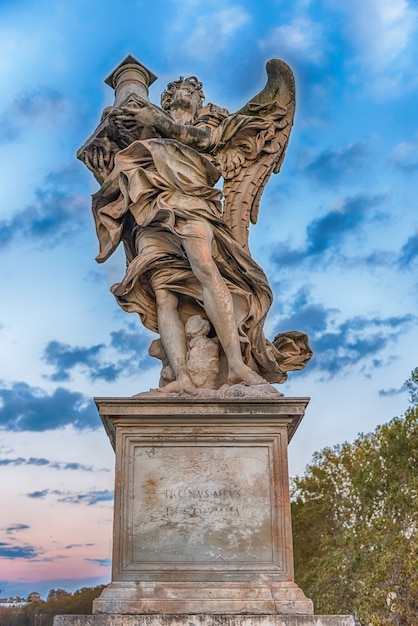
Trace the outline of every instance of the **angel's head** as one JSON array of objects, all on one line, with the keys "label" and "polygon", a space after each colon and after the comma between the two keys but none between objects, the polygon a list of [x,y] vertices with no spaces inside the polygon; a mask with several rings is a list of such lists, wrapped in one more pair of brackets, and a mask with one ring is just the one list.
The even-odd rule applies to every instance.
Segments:
[{"label": "angel's head", "polygon": [[170,114],[175,120],[185,124],[192,123],[195,119],[198,112],[202,107],[204,96],[202,89],[203,85],[195,76],[185,78],[181,76],[178,80],[169,83],[166,89],[161,96],[161,107]]}]

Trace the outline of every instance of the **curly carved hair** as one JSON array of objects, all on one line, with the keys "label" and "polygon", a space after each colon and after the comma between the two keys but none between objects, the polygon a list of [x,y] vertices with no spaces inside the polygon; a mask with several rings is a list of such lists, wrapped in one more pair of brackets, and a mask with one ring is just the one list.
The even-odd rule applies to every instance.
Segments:
[{"label": "curly carved hair", "polygon": [[193,91],[197,93],[200,103],[199,101],[200,108],[205,98],[203,91],[202,92],[203,83],[198,80],[196,76],[192,76],[185,78],[181,75],[178,80],[170,82],[167,86],[161,97],[161,105],[164,110],[169,111],[171,106],[172,97],[176,90],[183,86],[187,86],[193,89]]}]

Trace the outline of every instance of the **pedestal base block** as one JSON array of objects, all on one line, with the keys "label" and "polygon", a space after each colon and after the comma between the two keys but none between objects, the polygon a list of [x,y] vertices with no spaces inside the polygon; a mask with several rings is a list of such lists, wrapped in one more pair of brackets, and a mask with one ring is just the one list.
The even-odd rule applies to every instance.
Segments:
[{"label": "pedestal base block", "polygon": [[359,626],[354,617],[349,615],[329,615],[325,616],[317,615],[229,615],[224,614],[212,615],[197,613],[198,614],[180,615],[161,614],[131,615],[62,615],[54,617],[54,626]]},{"label": "pedestal base block", "polygon": [[279,613],[290,614],[313,614],[313,603],[294,582],[284,582],[265,584],[229,583],[199,582],[181,583],[149,583],[114,582],[107,586],[99,597],[93,602],[93,612],[109,614],[141,614],[148,613],[181,614],[197,614],[201,613],[220,614],[275,614]]}]

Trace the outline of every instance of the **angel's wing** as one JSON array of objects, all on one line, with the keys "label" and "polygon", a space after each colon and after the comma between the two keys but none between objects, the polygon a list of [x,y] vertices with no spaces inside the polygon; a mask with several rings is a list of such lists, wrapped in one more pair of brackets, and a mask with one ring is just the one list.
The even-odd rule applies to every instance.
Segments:
[{"label": "angel's wing", "polygon": [[225,180],[224,187],[224,219],[232,230],[235,237],[242,246],[248,250],[248,229],[250,220],[254,225],[257,221],[259,204],[261,196],[270,174],[279,172],[284,156],[293,122],[295,107],[295,86],[293,73],[287,64],[280,60],[274,59],[267,62],[266,68],[268,77],[267,84],[263,90],[235,114],[231,116],[224,146],[218,155],[219,163]]}]

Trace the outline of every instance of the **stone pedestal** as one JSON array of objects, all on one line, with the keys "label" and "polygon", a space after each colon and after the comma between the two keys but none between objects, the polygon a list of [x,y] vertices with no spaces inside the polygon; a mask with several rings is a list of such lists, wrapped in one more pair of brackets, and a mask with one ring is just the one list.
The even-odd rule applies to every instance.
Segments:
[{"label": "stone pedestal", "polygon": [[93,613],[122,614],[165,613],[176,614],[208,613],[273,614],[313,614],[313,606],[294,582],[287,449],[288,442],[302,419],[308,398],[290,398],[227,400],[162,398],[96,399],[97,406],[116,453],[115,515],[112,582],[94,603]]},{"label": "stone pedestal", "polygon": [[308,399],[276,397],[267,399],[183,399],[162,397],[155,398],[96,398],[97,407],[116,454],[115,503],[112,581],[94,602],[92,616],[57,615],[53,626],[356,626],[352,616],[314,616],[312,603],[294,582],[287,449],[288,442],[295,432],[304,414]]}]

